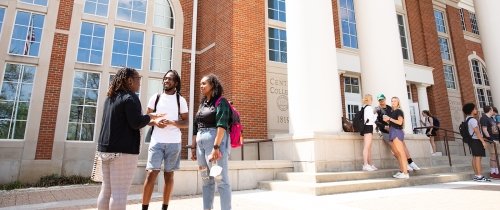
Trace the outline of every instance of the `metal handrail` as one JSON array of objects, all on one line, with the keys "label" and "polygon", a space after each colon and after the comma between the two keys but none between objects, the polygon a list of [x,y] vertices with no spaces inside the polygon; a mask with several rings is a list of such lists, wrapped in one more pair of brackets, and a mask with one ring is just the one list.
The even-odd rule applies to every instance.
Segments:
[{"label": "metal handrail", "polygon": [[465,144],[462,138],[457,138],[453,136],[452,137],[448,137],[448,133],[457,134],[461,134],[458,132],[456,132],[452,130],[450,130],[435,126],[426,126],[422,127],[418,127],[414,128],[414,130],[421,129],[427,129],[431,128],[438,129],[442,131],[444,131],[444,140],[445,152],[448,157],[448,159],[450,167],[452,166],[451,155],[451,151],[450,151],[448,138],[459,139],[461,139],[462,141],[464,152],[465,157],[466,155]]},{"label": "metal handrail", "polygon": [[[260,143],[268,142],[272,142],[272,139],[258,139],[254,140],[248,141],[243,141],[243,144],[241,146],[241,160],[244,160],[244,145],[246,144],[250,144],[257,143],[257,150],[258,160],[260,160]],[[187,145],[183,148],[190,149],[194,147],[191,145]]]}]

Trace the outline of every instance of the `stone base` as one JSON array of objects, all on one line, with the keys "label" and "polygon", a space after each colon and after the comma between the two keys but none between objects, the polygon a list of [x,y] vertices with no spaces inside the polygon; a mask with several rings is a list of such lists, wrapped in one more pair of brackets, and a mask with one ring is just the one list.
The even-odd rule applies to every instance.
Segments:
[{"label": "stone base", "polygon": [[[362,151],[363,149],[363,137],[356,133],[347,133],[344,132],[336,134],[322,134],[316,133],[309,135],[296,136],[290,135],[280,135],[273,139],[274,147],[274,156],[276,160],[291,160],[294,164],[294,171],[299,172],[327,172],[346,171],[361,170],[363,163]],[[428,137],[421,135],[407,134],[404,139],[412,158],[419,166],[427,167],[431,165],[431,155],[428,151],[429,143]],[[385,143],[379,135],[375,134],[373,138],[372,147],[372,159],[375,165],[381,169],[388,168],[397,168],[398,164],[391,152],[389,145]]]}]

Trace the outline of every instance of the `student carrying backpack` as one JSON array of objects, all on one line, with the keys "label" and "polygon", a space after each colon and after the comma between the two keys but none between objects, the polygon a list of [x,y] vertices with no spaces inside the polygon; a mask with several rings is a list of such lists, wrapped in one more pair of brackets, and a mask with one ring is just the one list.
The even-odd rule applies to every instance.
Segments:
[{"label": "student carrying backpack", "polygon": [[[231,102],[228,101],[229,106],[231,111],[231,117],[228,124],[229,124],[229,133],[231,142],[231,146],[232,148],[236,148],[240,147],[243,143],[242,133],[243,131],[243,126],[241,125],[239,112],[235,109]],[[219,97],[215,103],[216,108],[220,103],[223,97]]]},{"label": "student carrying backpack", "polygon": [[474,117],[468,117],[466,120],[461,123],[459,127],[459,131],[464,143],[470,144],[472,141],[472,136],[469,132],[469,128],[468,124],[469,120],[473,118]]},{"label": "student carrying backpack", "polygon": [[365,105],[362,109],[355,113],[355,116],[353,120],[353,127],[355,132],[360,132],[360,134],[363,130],[364,126],[366,122],[364,120],[364,110],[366,107]]}]

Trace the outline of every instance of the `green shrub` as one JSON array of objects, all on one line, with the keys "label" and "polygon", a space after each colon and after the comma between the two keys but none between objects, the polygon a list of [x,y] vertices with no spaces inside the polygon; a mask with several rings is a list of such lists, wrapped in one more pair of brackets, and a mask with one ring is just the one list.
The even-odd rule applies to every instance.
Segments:
[{"label": "green shrub", "polygon": [[76,175],[66,176],[61,176],[56,174],[52,174],[47,176],[41,177],[39,181],[33,184],[24,184],[18,181],[15,181],[10,183],[4,184],[0,184],[0,190],[10,190],[23,188],[36,187],[46,187],[57,186],[70,185],[83,184],[87,184],[96,183],[92,181],[91,182],[90,177],[85,177]]}]

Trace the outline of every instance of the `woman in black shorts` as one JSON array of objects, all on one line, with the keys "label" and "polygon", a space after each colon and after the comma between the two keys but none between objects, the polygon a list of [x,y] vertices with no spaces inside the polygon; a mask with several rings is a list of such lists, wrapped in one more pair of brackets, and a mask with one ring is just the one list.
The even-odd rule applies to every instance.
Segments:
[{"label": "woman in black shorts", "polygon": [[434,126],[433,121],[434,121],[433,117],[430,112],[431,111],[425,110],[423,110],[422,113],[424,120],[423,124],[427,127],[430,127],[426,129],[426,134],[429,138],[432,149],[432,156],[436,155],[436,147],[434,139],[437,134],[436,133],[436,129],[432,127]]}]

